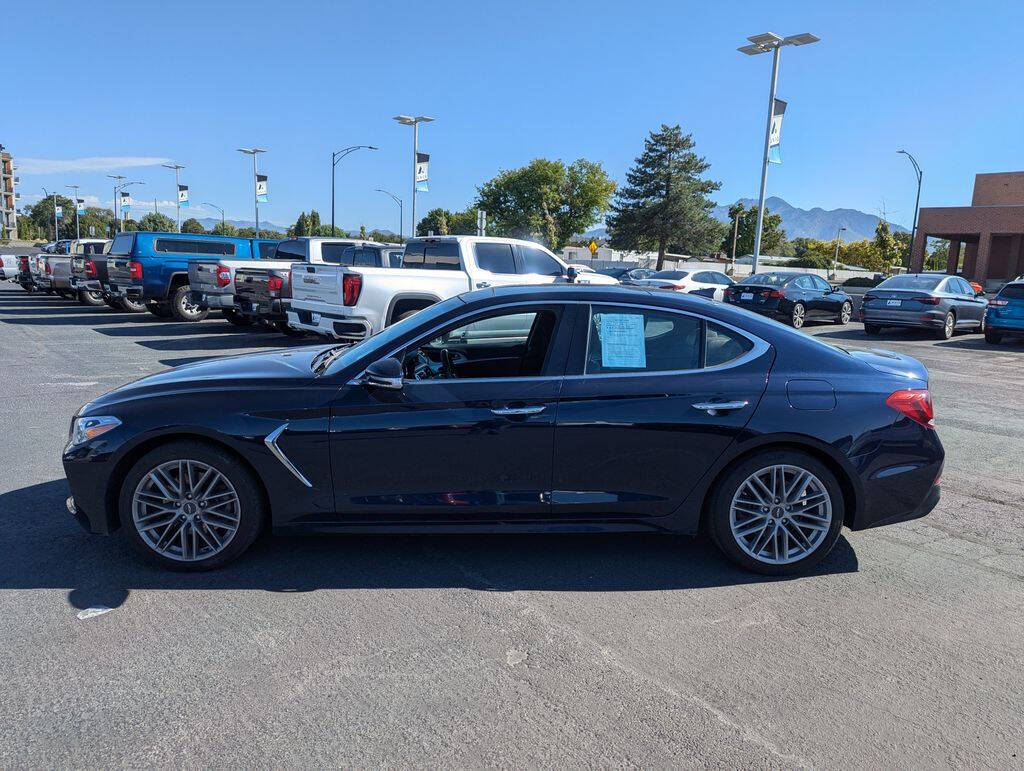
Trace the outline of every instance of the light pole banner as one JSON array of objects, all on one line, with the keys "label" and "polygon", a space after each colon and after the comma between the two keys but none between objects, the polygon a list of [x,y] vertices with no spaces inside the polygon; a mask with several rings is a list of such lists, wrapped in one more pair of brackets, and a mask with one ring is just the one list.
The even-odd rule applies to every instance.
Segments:
[{"label": "light pole banner", "polygon": [[77,207],[77,214],[80,216],[85,215],[86,211],[85,210],[85,200],[80,198],[76,199]]},{"label": "light pole banner", "polygon": [[178,200],[179,206],[184,207],[188,207],[188,186],[184,185],[178,185]]},{"label": "light pole banner", "polygon": [[130,212],[132,204],[132,199],[130,193],[126,192],[120,192],[120,208],[122,212]]},{"label": "light pole banner", "polygon": [[61,220],[63,217],[63,210],[62,206],[55,206],[55,215],[56,219]]},{"label": "light pole banner", "polygon": [[416,190],[419,192],[428,192],[428,183],[429,154],[416,152],[416,163],[415,176]]},{"label": "light pole banner", "polygon": [[257,201],[261,203],[268,203],[267,182],[268,176],[257,174],[256,183],[256,193]]},{"label": "light pole banner", "polygon": [[770,132],[768,162],[781,164],[780,145],[782,124],[785,111],[788,103],[779,99],[775,99],[773,109]]}]

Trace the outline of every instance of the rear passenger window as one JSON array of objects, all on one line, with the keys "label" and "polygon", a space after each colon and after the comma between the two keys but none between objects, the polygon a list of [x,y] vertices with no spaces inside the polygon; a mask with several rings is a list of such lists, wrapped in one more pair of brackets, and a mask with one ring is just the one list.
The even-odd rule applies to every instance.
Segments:
[{"label": "rear passenger window", "polygon": [[705,367],[711,367],[720,366],[740,357],[753,349],[753,342],[747,338],[733,331],[712,322],[706,322]]},{"label": "rear passenger window", "polygon": [[512,244],[490,243],[475,243],[475,254],[478,265],[481,269],[494,273],[505,274],[516,274]]},{"label": "rear passenger window", "polygon": [[300,262],[305,261],[305,244],[301,241],[284,241],[277,245],[275,256],[277,259],[286,260],[291,260]]},{"label": "rear passenger window", "polygon": [[592,310],[585,373],[590,374],[672,371],[697,369],[700,365],[702,321],[698,318],[675,313],[625,307],[594,306]]},{"label": "rear passenger window", "polygon": [[157,238],[155,244],[154,250],[158,252],[185,254],[198,254],[222,256],[235,254],[235,245],[231,242]]}]

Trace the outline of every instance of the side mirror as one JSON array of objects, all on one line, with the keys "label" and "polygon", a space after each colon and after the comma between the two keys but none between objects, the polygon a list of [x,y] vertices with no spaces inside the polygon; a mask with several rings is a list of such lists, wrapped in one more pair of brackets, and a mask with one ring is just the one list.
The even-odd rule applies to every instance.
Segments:
[{"label": "side mirror", "polygon": [[378,361],[368,366],[359,382],[363,386],[393,390],[401,390],[403,386],[403,375],[401,362],[396,357],[389,357]]},{"label": "side mirror", "polygon": [[566,276],[568,283],[575,283],[578,275],[577,271],[575,267],[569,266],[566,271]]},{"label": "side mirror", "polygon": [[834,293],[835,292],[839,292],[841,288],[837,285],[832,285],[830,291]]},{"label": "side mirror", "polygon": [[982,297],[986,294],[984,290],[981,290],[975,293],[975,297]]}]

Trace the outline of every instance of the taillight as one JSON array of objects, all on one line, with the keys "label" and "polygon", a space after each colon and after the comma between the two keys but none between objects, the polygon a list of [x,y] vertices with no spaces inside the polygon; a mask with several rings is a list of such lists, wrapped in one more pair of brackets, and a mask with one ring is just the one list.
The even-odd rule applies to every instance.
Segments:
[{"label": "taillight", "polygon": [[933,406],[931,395],[929,389],[906,389],[892,393],[886,400],[887,405],[914,421],[927,428],[935,429]]},{"label": "taillight", "polygon": [[283,287],[282,285],[281,298],[292,298],[291,285],[291,274],[289,273],[282,277]]},{"label": "taillight", "polygon": [[137,261],[131,261],[128,265],[131,280],[136,281],[142,281],[143,277],[143,267],[141,263]]},{"label": "taillight", "polygon": [[29,271],[29,259],[27,256],[19,257],[19,266],[22,271]]},{"label": "taillight", "polygon": [[995,298],[991,298],[987,303],[991,306],[999,306],[999,307],[1008,305],[1009,301],[1004,299]]},{"label": "taillight", "polygon": [[225,266],[218,266],[216,273],[216,283],[218,287],[227,287],[231,282],[231,269]]},{"label": "taillight", "polygon": [[937,297],[926,296],[926,297],[917,298],[921,304],[928,305],[937,305],[940,303],[940,299]]},{"label": "taillight", "polygon": [[668,288],[679,291],[686,291],[689,287],[685,284],[680,284],[678,285],[669,285]]},{"label": "taillight", "polygon": [[282,289],[284,282],[281,277],[272,275],[268,279],[268,288],[270,292],[278,292]]},{"label": "taillight", "polygon": [[866,294],[862,296],[862,303],[866,303],[878,299],[876,295]]},{"label": "taillight", "polygon": [[96,267],[94,261],[88,258],[85,262],[85,271],[87,275],[92,278],[97,278],[98,276]]},{"label": "taillight", "polygon": [[52,270],[51,266],[48,261],[45,264],[45,273],[47,274],[51,274]]},{"label": "taillight", "polygon": [[345,306],[354,306],[358,301],[361,291],[362,277],[358,274],[345,274],[343,277],[343,302]]},{"label": "taillight", "polygon": [[780,299],[785,296],[783,290],[774,289],[770,289],[763,292],[763,297],[775,299]]}]

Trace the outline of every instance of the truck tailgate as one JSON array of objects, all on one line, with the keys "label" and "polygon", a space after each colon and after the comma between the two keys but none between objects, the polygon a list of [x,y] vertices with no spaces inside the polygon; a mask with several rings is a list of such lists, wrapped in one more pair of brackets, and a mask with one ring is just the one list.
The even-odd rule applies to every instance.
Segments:
[{"label": "truck tailgate", "polygon": [[188,274],[190,288],[194,291],[211,294],[231,293],[231,285],[220,287],[217,282],[217,273],[220,262],[215,260],[207,261],[194,260],[189,262]]},{"label": "truck tailgate", "polygon": [[339,266],[322,264],[297,264],[292,267],[292,294],[293,302],[297,301],[311,305],[328,305],[339,306],[343,304],[342,295],[342,277],[345,269]]}]

